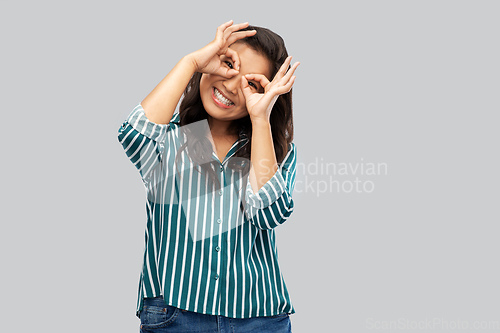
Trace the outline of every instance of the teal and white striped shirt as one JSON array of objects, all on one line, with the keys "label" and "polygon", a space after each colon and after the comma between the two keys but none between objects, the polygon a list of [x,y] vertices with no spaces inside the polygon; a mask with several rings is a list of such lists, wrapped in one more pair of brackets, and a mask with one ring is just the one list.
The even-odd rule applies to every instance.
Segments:
[{"label": "teal and white striped shirt", "polygon": [[211,191],[207,177],[195,168],[184,149],[181,154],[182,167],[176,169],[174,163],[175,157],[184,137],[180,131],[179,114],[175,112],[169,124],[156,124],[148,120],[140,103],[134,109],[119,128],[118,139],[130,160],[139,171],[146,190],[146,207],[147,219],[143,268],[140,277],[136,313],[138,317],[143,305],[143,298],[163,296],[167,304],[193,312],[237,318],[245,318],[276,315],[285,312],[291,314],[295,313],[283,276],[279,267],[274,228],[284,223],[293,210],[292,193],[295,185],[296,153],[295,145],[291,143],[286,156],[273,176],[258,192],[254,193],[247,179],[244,214],[240,208],[240,191],[243,181],[241,172],[228,167],[228,161],[249,139],[242,135],[233,145],[222,163],[213,152],[213,157],[219,164],[218,176],[221,182],[221,190]]}]

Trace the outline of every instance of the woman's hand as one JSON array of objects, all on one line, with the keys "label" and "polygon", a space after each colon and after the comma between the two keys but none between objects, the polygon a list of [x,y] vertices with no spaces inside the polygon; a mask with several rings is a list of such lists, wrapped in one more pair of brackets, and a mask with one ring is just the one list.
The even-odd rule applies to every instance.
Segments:
[{"label": "woman's hand", "polygon": [[[259,120],[269,121],[272,109],[279,95],[287,93],[291,90],[296,78],[293,74],[300,63],[298,62],[294,63],[288,71],[287,70],[292,58],[290,55],[285,61],[271,82],[262,74],[249,74],[242,76],[242,90],[246,100],[246,107],[252,121]],[[264,89],[264,93],[260,93],[250,87],[249,82],[252,80],[258,81]]]},{"label": "woman's hand", "polygon": [[[229,78],[237,74],[239,70],[240,61],[237,53],[229,48],[230,45],[240,39],[254,35],[256,32],[255,30],[243,31],[237,31],[239,30],[248,27],[248,22],[234,25],[232,20],[223,24],[217,28],[216,36],[214,40],[204,47],[194,52],[189,55],[194,63],[197,72],[209,74],[214,74]],[[233,68],[227,68],[220,59],[223,55],[231,59],[233,64]]]}]

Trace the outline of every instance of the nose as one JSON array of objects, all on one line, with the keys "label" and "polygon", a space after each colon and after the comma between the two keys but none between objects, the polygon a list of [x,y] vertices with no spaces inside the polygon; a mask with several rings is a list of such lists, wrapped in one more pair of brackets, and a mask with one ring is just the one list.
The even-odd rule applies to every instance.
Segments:
[{"label": "nose", "polygon": [[239,74],[236,75],[223,81],[223,84],[227,91],[235,95],[237,95],[238,91],[238,89],[240,86],[241,79],[241,75]]}]

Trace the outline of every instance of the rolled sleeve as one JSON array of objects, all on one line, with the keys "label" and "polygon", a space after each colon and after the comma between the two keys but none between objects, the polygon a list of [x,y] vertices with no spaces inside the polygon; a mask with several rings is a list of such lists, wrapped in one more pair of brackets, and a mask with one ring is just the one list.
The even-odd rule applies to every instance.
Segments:
[{"label": "rolled sleeve", "polygon": [[282,170],[278,169],[271,179],[264,184],[255,194],[249,181],[247,183],[247,195],[248,203],[254,207],[262,209],[267,207],[271,204],[275,202],[283,193],[285,189],[286,185],[282,175]]},{"label": "rolled sleeve", "polygon": [[294,205],[292,195],[295,183],[296,157],[296,150],[295,145],[291,143],[288,153],[276,172],[255,194],[249,181],[247,182],[246,193],[246,213],[247,219],[259,229],[272,229],[284,223],[293,211]]},{"label": "rolled sleeve", "polygon": [[122,145],[127,156],[133,164],[139,171],[144,182],[146,182],[152,172],[161,162],[165,148],[165,138],[170,124],[157,124],[150,121],[146,116],[141,104],[138,104],[129,115],[119,128],[118,133],[118,140]]}]

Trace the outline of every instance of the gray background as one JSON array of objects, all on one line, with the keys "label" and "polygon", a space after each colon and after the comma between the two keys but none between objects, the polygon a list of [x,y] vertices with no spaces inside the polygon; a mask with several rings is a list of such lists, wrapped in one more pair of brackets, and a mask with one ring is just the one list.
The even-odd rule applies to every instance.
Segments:
[{"label": "gray background", "polygon": [[[1,83],[2,105],[2,216],[1,245],[2,332],[138,332],[139,322],[134,313],[144,244],[145,194],[139,174],[127,158],[116,138],[120,123],[184,55],[212,41],[217,26],[230,19],[268,27],[284,37],[290,54],[301,63],[294,88],[294,113],[299,164],[312,167],[297,174],[296,212],[277,232],[280,263],[297,313],[291,316],[293,332],[365,332],[396,321],[401,329],[423,330],[430,321],[436,332],[446,327],[471,332],[476,321],[484,321],[481,332],[500,331],[499,244],[499,142],[498,122],[499,64],[499,1],[311,1],[297,3],[268,1],[187,3],[160,1],[131,2],[91,1],[1,2],[2,21]],[[314,173],[314,165],[361,163],[387,163],[387,173],[377,175]],[[321,194],[312,189],[333,180],[353,182],[357,179],[375,185],[372,193],[328,190]]]}]

